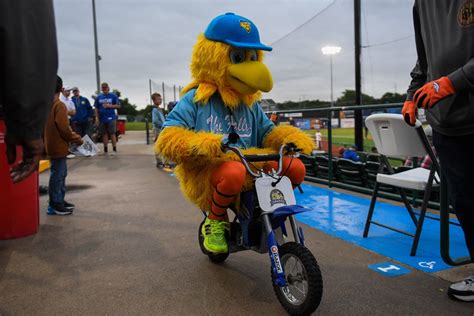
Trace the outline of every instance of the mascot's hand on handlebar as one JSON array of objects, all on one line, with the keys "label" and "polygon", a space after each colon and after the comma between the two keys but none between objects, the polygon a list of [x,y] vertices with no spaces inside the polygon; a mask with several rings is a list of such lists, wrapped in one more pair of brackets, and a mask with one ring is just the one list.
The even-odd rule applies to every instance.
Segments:
[{"label": "mascot's hand on handlebar", "polygon": [[222,154],[222,148],[223,134],[217,134],[206,132],[198,132],[196,136],[191,140],[189,144],[191,149],[191,156],[203,157],[209,159],[214,159]]},{"label": "mascot's hand on handlebar", "polygon": [[286,150],[290,153],[292,153],[301,152],[301,148],[300,150],[294,143],[287,143],[285,146]]},{"label": "mascot's hand on handlebar", "polygon": [[315,142],[314,144],[313,138],[303,132],[299,129],[295,127],[287,125],[281,125],[274,128],[266,137],[264,141],[264,147],[271,148],[275,150],[279,150],[279,147],[283,144],[293,144],[305,154],[310,154],[315,147]]},{"label": "mascot's hand on handlebar", "polygon": [[416,91],[413,100],[418,108],[428,109],[432,107],[438,102],[443,99],[454,94],[455,92],[454,86],[449,78],[445,76],[433,81],[427,83],[422,87]]}]

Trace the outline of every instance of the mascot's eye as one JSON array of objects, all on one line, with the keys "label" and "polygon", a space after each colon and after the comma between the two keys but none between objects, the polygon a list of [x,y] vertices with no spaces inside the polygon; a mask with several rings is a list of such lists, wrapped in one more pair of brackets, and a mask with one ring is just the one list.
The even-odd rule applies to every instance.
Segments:
[{"label": "mascot's eye", "polygon": [[253,61],[257,61],[257,54],[256,50],[248,50],[247,52],[248,60]]},{"label": "mascot's eye", "polygon": [[234,64],[238,64],[244,62],[245,58],[245,50],[243,49],[233,49],[230,53],[230,59],[233,65]]}]

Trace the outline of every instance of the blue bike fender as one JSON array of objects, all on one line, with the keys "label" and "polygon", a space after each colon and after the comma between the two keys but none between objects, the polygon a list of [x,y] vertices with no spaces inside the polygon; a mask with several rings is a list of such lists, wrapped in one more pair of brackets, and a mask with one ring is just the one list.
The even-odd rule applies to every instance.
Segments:
[{"label": "blue bike fender", "polygon": [[287,206],[283,206],[276,209],[270,214],[271,218],[274,218],[292,215],[309,211],[311,211],[311,209],[302,206],[296,205],[291,205]]},{"label": "blue bike fender", "polygon": [[280,226],[283,221],[285,221],[288,216],[292,215],[309,211],[311,211],[311,209],[302,206],[296,205],[290,205],[288,206],[283,206],[276,209],[270,214],[269,213],[270,218],[273,228]]}]

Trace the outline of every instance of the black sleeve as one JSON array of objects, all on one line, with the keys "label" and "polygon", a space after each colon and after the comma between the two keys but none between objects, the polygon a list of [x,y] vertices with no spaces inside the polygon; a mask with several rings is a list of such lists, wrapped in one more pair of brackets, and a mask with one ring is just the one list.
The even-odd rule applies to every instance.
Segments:
[{"label": "black sleeve", "polygon": [[418,58],[415,66],[412,70],[410,74],[412,79],[410,83],[409,87],[407,91],[407,100],[412,100],[415,92],[425,84],[427,79],[427,64],[425,50],[423,41],[421,31],[419,16],[417,7],[415,2],[413,10],[414,28],[417,54]]},{"label": "black sleeve", "polygon": [[52,0],[17,0],[13,1],[0,1],[0,104],[3,105],[8,133],[17,138],[25,140],[41,138],[46,119],[52,105],[56,83],[57,70],[58,64],[56,34],[53,4]]},{"label": "black sleeve", "polygon": [[452,73],[448,76],[456,90],[456,91],[469,90],[474,90],[474,58],[471,58],[465,65]]}]

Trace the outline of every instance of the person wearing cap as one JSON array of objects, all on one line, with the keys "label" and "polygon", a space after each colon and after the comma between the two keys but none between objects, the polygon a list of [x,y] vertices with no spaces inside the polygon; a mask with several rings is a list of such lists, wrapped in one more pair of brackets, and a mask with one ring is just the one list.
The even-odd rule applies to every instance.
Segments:
[{"label": "person wearing cap", "polygon": [[80,95],[80,90],[76,86],[72,88],[73,95],[72,100],[75,106],[76,113],[71,119],[72,124],[74,131],[82,137],[90,133],[90,123],[94,113],[91,105],[88,99]]},{"label": "person wearing cap", "polygon": [[70,97],[72,88],[67,86],[65,87],[64,87],[62,92],[60,95],[60,101],[66,106],[68,115],[69,117],[70,118],[76,114],[76,109],[74,104]]},{"label": "person wearing cap", "polygon": [[[222,144],[240,147],[246,154],[275,152],[282,144],[293,143],[305,153],[311,153],[314,147],[313,139],[295,127],[287,126],[275,126],[263,111],[259,103],[261,93],[271,91],[273,84],[271,73],[263,62],[263,51],[270,51],[272,48],[261,43],[256,25],[247,18],[232,13],[228,13],[212,19],[204,34],[200,34],[193,49],[191,65],[192,82],[182,90],[184,94],[180,101],[168,115],[156,144],[156,151],[167,159],[176,163],[175,173],[180,180],[183,193],[202,210],[208,214],[202,226],[203,244],[206,250],[213,253],[228,253],[228,247],[224,234],[229,228],[227,216],[227,208],[234,204],[240,192],[252,186],[252,179],[247,177],[246,170],[243,164],[222,152]],[[298,159],[284,159],[283,169],[295,187],[303,181],[305,172],[304,164]],[[278,170],[277,164],[272,162],[254,164],[259,168]]]},{"label": "person wearing cap", "polygon": [[116,125],[117,117],[116,110],[120,108],[120,103],[118,98],[115,94],[110,92],[109,84],[105,82],[101,84],[102,93],[97,96],[95,100],[94,106],[96,113],[96,120],[95,125],[99,128],[99,132],[102,136],[103,143],[104,147],[104,153],[108,153],[108,149],[109,135],[111,140],[114,154],[117,150],[116,145],[117,141],[116,134]]},{"label": "person wearing cap", "polygon": [[[472,165],[472,157],[466,149],[470,147],[474,138],[474,2],[466,0],[415,0],[413,14],[417,55],[418,59],[411,73],[412,80],[407,92],[407,99],[402,110],[406,122],[411,125],[415,125],[418,108],[424,108],[427,119],[433,130],[433,143],[440,161],[441,169],[447,180],[449,195],[465,236],[466,243],[472,262],[474,262],[474,186],[472,182],[474,178],[474,169]],[[450,285],[447,291],[450,297],[463,301],[474,301],[474,272],[465,279]]]}]

